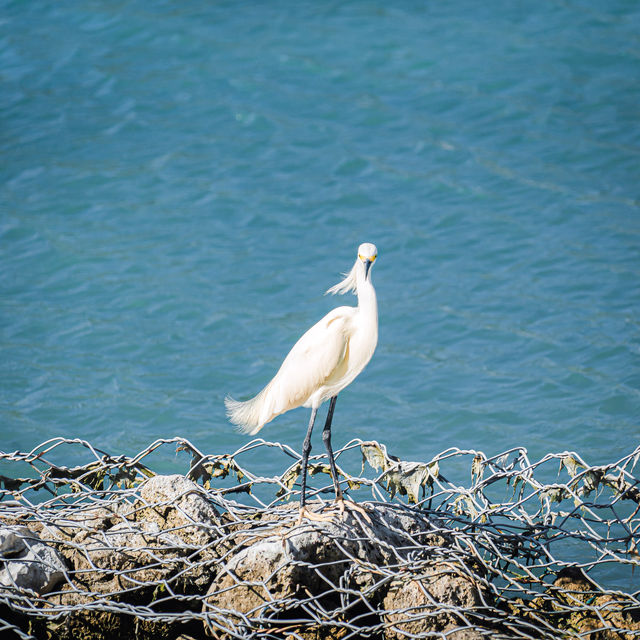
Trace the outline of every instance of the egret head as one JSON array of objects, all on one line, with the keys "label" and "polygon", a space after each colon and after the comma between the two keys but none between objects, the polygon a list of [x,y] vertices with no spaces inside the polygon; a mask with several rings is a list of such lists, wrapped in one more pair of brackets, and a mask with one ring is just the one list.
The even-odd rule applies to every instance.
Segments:
[{"label": "egret head", "polygon": [[371,266],[376,259],[377,255],[377,249],[375,245],[371,243],[362,243],[358,249],[358,257],[350,272],[342,275],[346,276],[344,280],[330,288],[326,293],[337,294],[343,294],[349,292],[357,292],[358,273],[364,274],[365,281],[368,277],[369,271]]},{"label": "egret head", "polygon": [[370,268],[373,263],[377,257],[377,249],[375,245],[371,243],[364,243],[359,246],[358,251],[358,259],[363,263],[365,270],[365,278],[367,278],[369,273]]}]

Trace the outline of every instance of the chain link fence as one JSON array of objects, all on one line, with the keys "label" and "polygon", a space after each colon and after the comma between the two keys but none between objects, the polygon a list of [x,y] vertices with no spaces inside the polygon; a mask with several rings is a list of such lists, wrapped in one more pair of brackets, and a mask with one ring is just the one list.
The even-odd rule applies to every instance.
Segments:
[{"label": "chain link fence", "polygon": [[[28,452],[0,453],[0,638],[146,638],[160,639],[235,638],[363,638],[386,639],[566,638],[613,639],[640,638],[640,482],[637,471],[640,447],[614,463],[592,466],[574,452],[553,453],[533,463],[520,447],[490,458],[479,452],[451,448],[425,463],[398,460],[380,443],[353,440],[336,453],[341,486],[363,509],[335,507],[327,459],[321,454],[310,459],[310,507],[322,520],[298,519],[300,454],[284,445],[257,439],[229,455],[206,455],[185,439],[158,440],[133,457],[109,455],[85,441],[55,438]],[[163,468],[182,466],[183,475],[155,473],[153,461]],[[283,469],[281,475],[259,474],[266,461]],[[64,459],[80,461],[71,468],[58,462]],[[176,449],[182,458],[166,462]]]}]

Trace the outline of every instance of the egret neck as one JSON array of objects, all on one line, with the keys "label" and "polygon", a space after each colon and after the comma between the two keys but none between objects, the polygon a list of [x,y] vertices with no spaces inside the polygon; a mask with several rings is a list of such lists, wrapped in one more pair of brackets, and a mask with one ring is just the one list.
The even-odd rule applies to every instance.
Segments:
[{"label": "egret neck", "polygon": [[370,267],[374,261],[366,261],[369,262],[357,271],[357,285],[356,289],[358,301],[358,323],[362,333],[354,336],[362,345],[368,345],[368,347],[362,355],[365,364],[369,361],[375,350],[377,344],[378,332],[378,316],[376,292],[371,281],[371,272]]}]

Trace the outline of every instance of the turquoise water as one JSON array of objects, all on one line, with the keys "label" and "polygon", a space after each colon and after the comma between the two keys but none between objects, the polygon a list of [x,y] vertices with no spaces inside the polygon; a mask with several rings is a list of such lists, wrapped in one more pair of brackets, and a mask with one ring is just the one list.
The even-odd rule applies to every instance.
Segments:
[{"label": "turquoise water", "polygon": [[[481,449],[489,455],[524,445],[532,458],[571,448],[593,463],[611,462],[636,447],[640,434],[640,5],[628,1],[389,3],[362,1],[341,3],[273,2],[267,3],[1,2],[2,143],[0,237],[1,357],[0,374],[2,450],[27,449],[52,436],[82,437],[113,453],[134,453],[159,437],[184,436],[209,454],[233,451],[247,441],[225,421],[223,396],[248,398],[266,384],[299,334],[342,300],[322,295],[352,265],[359,242],[376,242],[380,252],[372,275],[379,300],[380,339],[371,365],[337,400],[333,441],[338,447],[354,437],[380,440],[402,458],[426,460],[448,447]],[[299,449],[308,417],[303,409],[279,417],[260,434]]]}]

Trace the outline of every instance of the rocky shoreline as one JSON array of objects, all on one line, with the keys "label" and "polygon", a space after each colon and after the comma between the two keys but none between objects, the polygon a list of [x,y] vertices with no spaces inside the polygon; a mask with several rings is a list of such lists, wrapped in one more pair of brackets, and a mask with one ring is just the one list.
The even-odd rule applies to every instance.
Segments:
[{"label": "rocky shoreline", "polygon": [[[330,638],[367,637],[391,640],[439,635],[452,640],[474,640],[484,638],[551,637],[548,626],[571,633],[593,632],[588,638],[617,639],[635,638],[640,630],[640,611],[630,603],[597,592],[580,571],[558,576],[566,589],[551,588],[536,598],[503,600],[478,550],[454,529],[446,531],[423,510],[399,504],[365,503],[367,516],[349,508],[342,514],[325,506],[326,521],[299,521],[296,503],[262,510],[248,507],[226,512],[212,494],[182,475],[153,476],[117,501],[99,499],[57,511],[45,521],[29,522],[3,512],[0,522],[0,620],[19,637],[100,640],[123,638],[166,640],[208,637]],[[598,603],[590,617],[582,608],[576,616],[576,603]]]}]

